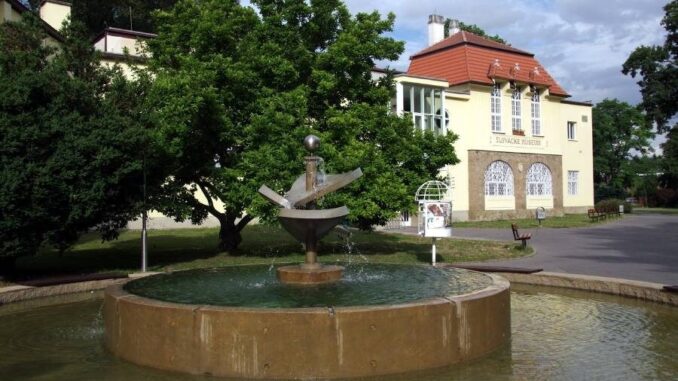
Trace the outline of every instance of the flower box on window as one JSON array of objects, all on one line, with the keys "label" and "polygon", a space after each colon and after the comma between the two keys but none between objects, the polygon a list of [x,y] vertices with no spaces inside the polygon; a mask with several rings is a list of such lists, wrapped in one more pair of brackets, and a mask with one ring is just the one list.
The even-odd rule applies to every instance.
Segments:
[{"label": "flower box on window", "polygon": [[512,130],[513,135],[521,136],[525,136],[525,134],[524,130]]}]

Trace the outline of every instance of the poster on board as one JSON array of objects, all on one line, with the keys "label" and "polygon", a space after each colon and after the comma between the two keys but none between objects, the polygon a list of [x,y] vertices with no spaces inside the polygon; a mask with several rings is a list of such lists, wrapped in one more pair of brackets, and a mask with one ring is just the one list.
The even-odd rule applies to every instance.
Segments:
[{"label": "poster on board", "polygon": [[452,237],[452,206],[451,202],[437,201],[421,201],[419,204],[419,234],[425,237],[438,238]]}]

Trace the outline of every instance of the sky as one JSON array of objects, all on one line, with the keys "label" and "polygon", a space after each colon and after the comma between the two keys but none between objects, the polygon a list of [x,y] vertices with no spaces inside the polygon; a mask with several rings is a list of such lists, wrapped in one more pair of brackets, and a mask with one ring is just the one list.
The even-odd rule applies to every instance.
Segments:
[{"label": "sky", "polygon": [[426,0],[406,1],[346,0],[351,13],[377,11],[383,14],[392,12],[397,16],[392,37],[406,42],[404,53],[397,62],[383,63],[400,70],[406,70],[409,63],[409,56],[426,47],[428,15],[433,13],[479,26],[491,35],[498,34],[513,46],[533,53],[546,69],[572,96],[574,100],[598,102],[606,98],[616,98],[636,105],[641,99],[636,80],[621,73],[621,66],[633,50],[640,45],[661,45],[665,38],[665,30],[659,25],[664,13],[662,9],[668,0],[497,0]]},{"label": "sky", "polygon": [[[392,35],[395,39],[405,41],[405,51],[397,62],[380,62],[380,66],[388,66],[405,72],[411,55],[426,47],[428,14],[439,14],[447,18],[457,19],[467,24],[476,24],[490,35],[497,34],[510,43],[513,47],[533,53],[535,57],[570,95],[572,100],[599,102],[606,98],[615,98],[636,105],[642,100],[635,78],[621,74],[621,68],[631,52],[640,45],[660,45],[665,41],[666,32],[660,23],[664,15],[663,7],[669,0],[413,0],[344,0],[352,13],[377,11],[384,15],[391,11],[397,17]],[[659,144],[665,140],[658,136],[653,145],[660,153]]]}]

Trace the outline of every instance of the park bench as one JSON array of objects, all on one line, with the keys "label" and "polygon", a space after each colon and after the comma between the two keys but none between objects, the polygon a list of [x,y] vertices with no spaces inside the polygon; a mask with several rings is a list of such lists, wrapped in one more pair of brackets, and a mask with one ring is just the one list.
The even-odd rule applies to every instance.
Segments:
[{"label": "park bench", "polygon": [[599,219],[603,219],[606,217],[604,213],[602,213],[595,209],[588,209],[588,217],[589,217],[591,221],[598,221]]},{"label": "park bench", "polygon": [[601,215],[602,219],[607,219],[610,215],[608,212],[608,210],[601,208],[596,208],[595,211]]},{"label": "park bench", "polygon": [[523,234],[520,234],[518,230],[518,226],[515,224],[511,224],[512,232],[513,232],[514,240],[518,241],[522,241],[522,247],[525,248],[527,247],[527,240],[531,239],[531,234],[527,233]]}]

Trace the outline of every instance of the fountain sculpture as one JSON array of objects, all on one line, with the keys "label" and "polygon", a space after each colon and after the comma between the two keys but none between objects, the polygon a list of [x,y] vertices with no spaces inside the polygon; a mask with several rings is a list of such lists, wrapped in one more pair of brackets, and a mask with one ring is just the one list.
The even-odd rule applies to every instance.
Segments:
[{"label": "fountain sculpture", "polygon": [[335,265],[324,266],[317,262],[318,241],[347,216],[349,212],[345,206],[332,209],[316,209],[316,203],[319,198],[327,194],[343,187],[362,176],[361,168],[339,175],[325,175],[319,172],[318,165],[322,159],[312,153],[319,148],[320,142],[318,136],[310,135],[304,139],[305,148],[312,154],[305,158],[306,172],[295,181],[285,197],[279,195],[265,185],[260,186],[259,193],[272,202],[282,207],[279,212],[279,220],[281,224],[291,235],[304,244],[306,254],[305,263],[299,266],[284,266],[277,269],[278,280],[285,283],[306,284],[316,284],[336,281],[341,278],[343,267]]},{"label": "fountain sculpture", "polygon": [[263,185],[258,192],[281,207],[279,217],[283,227],[305,245],[306,261],[300,265],[279,267],[274,278],[269,265],[234,266],[158,274],[106,289],[103,310],[106,346],[114,355],[137,364],[165,370],[226,377],[270,379],[325,379],[384,375],[446,366],[481,357],[503,345],[510,335],[510,302],[508,281],[500,277],[457,269],[418,265],[365,264],[340,266],[319,264],[317,260],[318,241],[348,214],[348,208],[316,209],[319,198],[350,183],[362,175],[361,169],[338,175],[319,176],[317,167],[321,159],[313,154],[320,142],[315,136],[305,138],[305,146],[311,153],[306,159],[306,173],[297,179],[284,197]]}]

